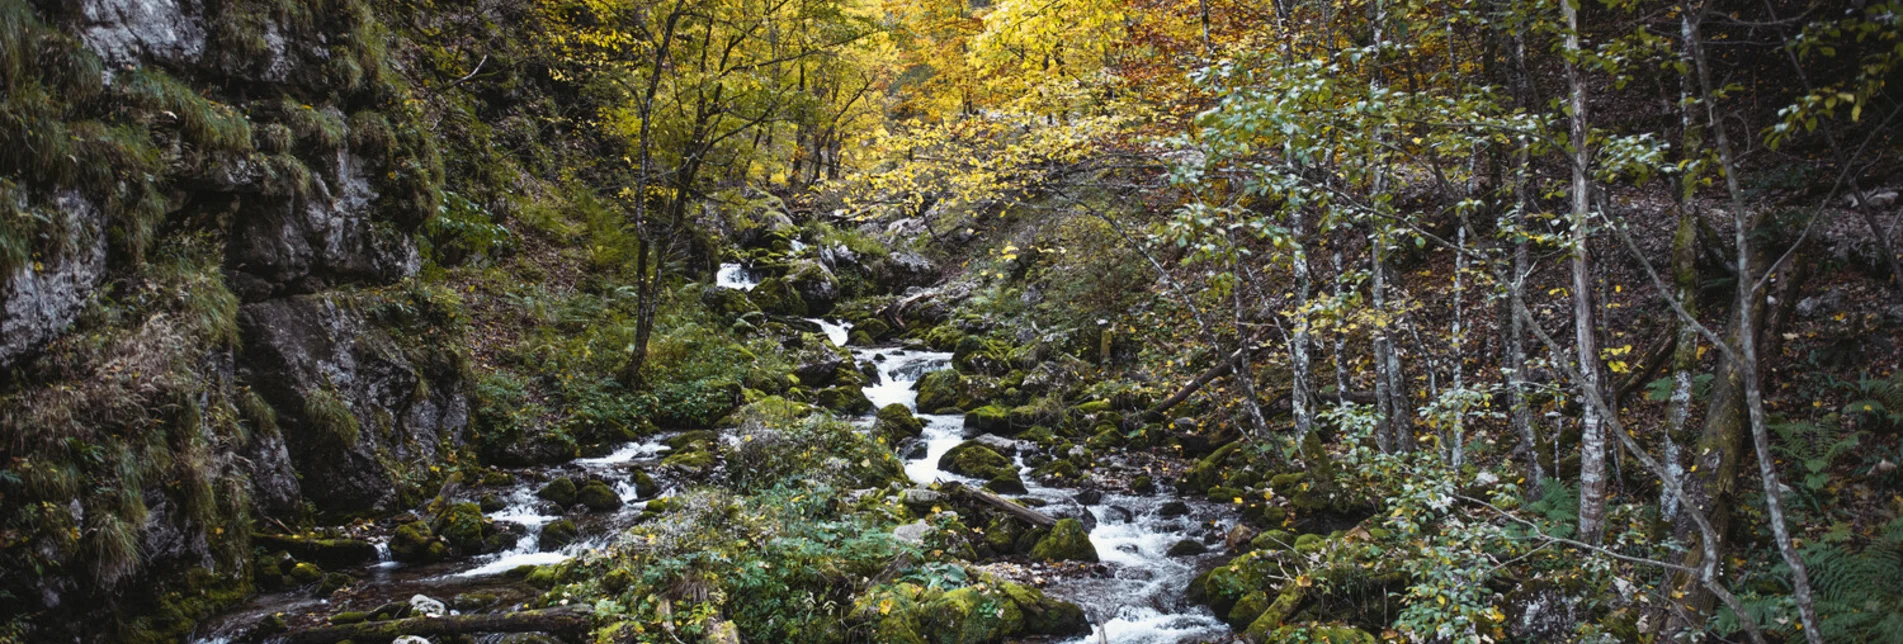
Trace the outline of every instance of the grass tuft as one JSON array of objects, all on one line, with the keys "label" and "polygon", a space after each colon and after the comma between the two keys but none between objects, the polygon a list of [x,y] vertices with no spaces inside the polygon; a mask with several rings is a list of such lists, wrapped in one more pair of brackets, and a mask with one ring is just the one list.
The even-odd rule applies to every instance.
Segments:
[{"label": "grass tuft", "polygon": [[318,388],[307,392],[304,408],[308,420],[319,430],[335,438],[346,446],[355,444],[360,436],[361,424],[341,398],[333,391],[327,388]]}]

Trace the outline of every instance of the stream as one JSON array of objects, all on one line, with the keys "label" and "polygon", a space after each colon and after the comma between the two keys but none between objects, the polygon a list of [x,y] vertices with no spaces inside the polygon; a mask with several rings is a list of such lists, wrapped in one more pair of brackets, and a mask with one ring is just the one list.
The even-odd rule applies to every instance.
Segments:
[{"label": "stream", "polygon": [[[1101,562],[1086,575],[1072,572],[1044,575],[1046,593],[1082,606],[1096,630],[1073,643],[1172,644],[1225,639],[1230,629],[1206,608],[1186,600],[1185,593],[1201,563],[1218,557],[1219,545],[1203,556],[1169,557],[1165,552],[1183,538],[1214,542],[1235,519],[1224,507],[1198,499],[1179,499],[1161,491],[1148,496],[1107,488],[1078,501],[1080,489],[1047,487],[1035,479],[1019,454],[1017,461],[1029,496],[1043,502],[1042,510],[1055,516],[1083,518]],[[515,583],[501,574],[521,566],[558,563],[607,546],[640,518],[649,498],[641,498],[633,483],[633,470],[648,471],[666,497],[676,487],[659,465],[669,431],[621,446],[603,457],[577,459],[564,464],[516,471],[516,484],[500,496],[505,506],[484,516],[523,527],[516,546],[501,552],[434,564],[403,564],[390,559],[387,543],[377,543],[382,560],[361,570],[358,599],[404,601],[416,593],[447,601],[464,593],[499,592]],[[897,402],[917,412],[915,383],[927,373],[951,368],[952,354],[897,346],[849,347],[857,360],[877,365],[880,377],[862,390],[876,409]],[[192,643],[225,644],[267,615],[330,612],[329,600],[311,598],[307,589],[261,595],[239,608],[201,623]],[[940,470],[938,460],[967,438],[962,415],[919,414],[924,433],[904,461],[906,475],[921,486],[939,482],[984,483]],[[535,496],[545,481],[561,476],[612,481],[624,507],[609,513],[566,512]],[[545,550],[540,544],[544,527],[563,518],[577,523],[577,539],[563,547]],[[739,264],[723,264],[717,275],[718,287],[750,290],[758,282]],[[810,318],[836,346],[846,347],[851,324]],[[871,425],[871,415],[858,420],[863,427]],[[1164,506],[1180,500],[1173,513]],[[1108,458],[1100,467],[1115,467]]]}]

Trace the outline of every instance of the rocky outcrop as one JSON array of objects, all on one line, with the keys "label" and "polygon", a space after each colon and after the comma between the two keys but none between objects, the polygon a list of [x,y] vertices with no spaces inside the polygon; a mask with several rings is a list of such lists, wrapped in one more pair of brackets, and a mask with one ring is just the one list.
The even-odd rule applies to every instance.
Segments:
[{"label": "rocky outcrop", "polygon": [[929,260],[914,251],[900,250],[872,263],[870,270],[873,279],[882,291],[892,293],[900,293],[911,287],[924,287],[935,283],[938,278],[936,266]]},{"label": "rocky outcrop", "polygon": [[82,41],[106,62],[115,65],[133,64],[145,61],[179,64],[195,62],[201,58],[206,48],[204,21],[195,2],[187,0],[89,0],[77,3],[84,22],[79,30]]},{"label": "rocky outcrop", "polygon": [[56,197],[57,209],[68,217],[66,225],[73,232],[72,237],[80,241],[72,252],[25,265],[0,282],[0,369],[9,366],[64,333],[78,314],[96,286],[105,275],[107,244],[104,215],[94,204],[73,192]]},{"label": "rocky outcrop", "polygon": [[230,281],[234,291],[247,301],[257,301],[273,296],[314,293],[338,283],[389,283],[414,274],[422,262],[412,239],[376,221],[371,215],[378,196],[367,177],[365,162],[348,151],[338,150],[325,176],[313,176],[308,195],[266,200],[264,204],[235,221],[227,257]]},{"label": "rocky outcrop", "polygon": [[332,298],[306,296],[271,300],[243,306],[239,319],[244,344],[239,373],[277,411],[286,449],[299,475],[305,495],[319,510],[353,512],[389,507],[413,474],[399,463],[440,462],[442,449],[461,445],[468,420],[468,403],[454,374],[426,374],[412,363],[390,335],[368,323],[362,314]]}]

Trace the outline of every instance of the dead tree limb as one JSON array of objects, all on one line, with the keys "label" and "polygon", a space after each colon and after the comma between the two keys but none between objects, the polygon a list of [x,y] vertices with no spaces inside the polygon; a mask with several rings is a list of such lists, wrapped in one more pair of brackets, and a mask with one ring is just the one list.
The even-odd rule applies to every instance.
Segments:
[{"label": "dead tree limb", "polygon": [[977,501],[1032,525],[1047,528],[1055,526],[1057,519],[1045,514],[1002,498],[983,490],[952,482],[948,487],[953,495]]},{"label": "dead tree limb", "polygon": [[331,644],[347,640],[355,642],[389,642],[404,636],[433,637],[431,636],[540,632],[553,634],[568,641],[580,641],[589,624],[588,613],[570,609],[549,609],[496,614],[417,617],[387,621],[327,626],[290,632],[274,640],[287,644]]}]

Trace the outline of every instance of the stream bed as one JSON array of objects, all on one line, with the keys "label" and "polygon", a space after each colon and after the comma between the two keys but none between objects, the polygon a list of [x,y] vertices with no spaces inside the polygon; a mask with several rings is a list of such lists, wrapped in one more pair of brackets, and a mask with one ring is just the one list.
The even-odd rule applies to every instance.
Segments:
[{"label": "stream bed", "polygon": [[[1206,608],[1184,597],[1192,578],[1218,554],[1172,557],[1165,553],[1181,539],[1215,542],[1235,517],[1222,506],[1197,499],[1179,499],[1162,490],[1146,496],[1119,489],[1083,489],[1045,486],[1017,456],[1027,493],[1051,515],[1083,519],[1101,562],[1082,571],[1075,567],[1043,571],[1039,576],[1047,594],[1082,605],[1095,630],[1075,643],[1166,644],[1225,640],[1231,630]],[[555,564],[608,546],[639,519],[648,501],[671,494],[677,485],[659,465],[670,432],[620,446],[607,455],[516,471],[516,483],[499,496],[501,507],[483,514],[493,521],[519,526],[516,544],[502,552],[434,564],[403,564],[390,559],[388,543],[377,543],[382,560],[359,571],[351,604],[407,600],[418,593],[457,605],[453,598],[491,595],[504,605],[533,598],[533,593],[503,574],[520,566]],[[859,361],[876,365],[880,377],[863,390],[876,409],[897,402],[917,412],[916,382],[927,373],[951,368],[952,354],[906,347],[848,347]],[[312,598],[307,589],[262,595],[235,610],[201,623],[193,643],[225,644],[267,616],[332,612],[330,600]],[[920,414],[924,433],[904,461],[905,473],[919,486],[940,482],[983,483],[940,470],[939,458],[968,438],[962,415]],[[624,505],[611,513],[568,513],[536,496],[544,481],[562,477],[611,481]],[[575,541],[555,548],[543,548],[544,528],[565,518],[579,527]],[[750,289],[757,282],[739,265],[722,265],[717,282],[723,288]],[[845,348],[851,324],[809,318],[832,343]],[[645,499],[633,481],[635,469],[652,474],[656,486]],[[1117,456],[1106,460],[1099,468],[1115,468]],[[870,414],[858,422],[870,426]]]}]

